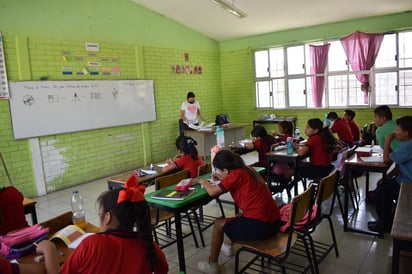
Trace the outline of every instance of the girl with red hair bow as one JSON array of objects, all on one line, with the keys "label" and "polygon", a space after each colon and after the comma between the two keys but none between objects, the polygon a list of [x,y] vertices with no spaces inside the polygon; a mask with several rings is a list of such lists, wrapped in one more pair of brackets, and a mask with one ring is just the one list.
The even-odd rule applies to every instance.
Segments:
[{"label": "girl with red hair bow", "polygon": [[116,189],[105,192],[100,195],[97,201],[99,205],[99,222],[101,232],[85,238],[59,269],[55,245],[49,241],[41,241],[36,251],[45,255],[45,265],[47,273],[105,273],[109,274],[116,273],[148,273],[164,274],[168,272],[168,265],[164,254],[159,247],[153,240],[150,210],[144,196],[145,187],[137,184],[137,178],[132,175],[127,181],[124,189]]}]

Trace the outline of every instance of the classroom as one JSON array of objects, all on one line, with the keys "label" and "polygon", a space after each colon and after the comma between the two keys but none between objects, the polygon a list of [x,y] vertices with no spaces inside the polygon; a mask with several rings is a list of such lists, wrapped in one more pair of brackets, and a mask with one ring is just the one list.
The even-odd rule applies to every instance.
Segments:
[{"label": "classroom", "polygon": [[[84,183],[99,180],[152,163],[157,163],[176,154],[175,141],[179,134],[178,123],[180,106],[188,91],[194,92],[207,122],[213,122],[217,114],[228,113],[231,123],[247,123],[246,131],[248,135],[252,128],[252,122],[260,116],[274,113],[279,117],[296,116],[296,127],[304,129],[309,118],[316,117],[323,119],[326,112],[335,111],[342,114],[346,106],[329,108],[315,107],[277,108],[257,107],[254,54],[256,50],[309,43],[341,38],[356,31],[386,33],[412,30],[412,13],[409,9],[402,12],[291,29],[223,41],[218,41],[151,10],[128,0],[77,0],[58,2],[50,0],[30,1],[0,0],[0,29],[8,82],[31,81],[49,81],[152,80],[154,88],[155,119],[146,122],[61,133],[18,139],[14,138],[12,118],[8,99],[0,99],[0,151],[14,185],[27,197],[33,198],[74,187]],[[374,102],[370,105],[350,108],[356,111],[356,119],[360,126],[373,122],[373,110],[376,106]],[[391,106],[394,118],[404,115],[412,115],[412,105],[404,106],[397,104]],[[198,68],[198,72],[176,73],[178,67]],[[7,173],[1,168],[0,178],[3,183],[9,181]],[[87,51],[88,47],[98,47],[99,51]],[[107,110],[98,108],[96,115]],[[99,63],[99,68],[92,63]]]}]

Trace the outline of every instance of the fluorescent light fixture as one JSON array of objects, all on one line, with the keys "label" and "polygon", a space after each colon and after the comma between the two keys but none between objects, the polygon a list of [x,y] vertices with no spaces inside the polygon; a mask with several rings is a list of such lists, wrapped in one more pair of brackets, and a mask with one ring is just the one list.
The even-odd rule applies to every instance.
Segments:
[{"label": "fluorescent light fixture", "polygon": [[247,16],[247,14],[234,6],[234,0],[232,2],[232,4],[229,3],[223,0],[211,0],[212,2],[231,14],[236,16],[239,18],[243,18]]}]

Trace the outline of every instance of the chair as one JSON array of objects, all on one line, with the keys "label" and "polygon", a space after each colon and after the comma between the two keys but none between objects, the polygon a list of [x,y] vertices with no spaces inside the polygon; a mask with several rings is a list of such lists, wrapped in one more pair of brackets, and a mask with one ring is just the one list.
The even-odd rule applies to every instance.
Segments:
[{"label": "chair", "polygon": [[[314,265],[312,261],[310,250],[305,238],[300,236],[301,234],[298,230],[294,228],[296,223],[300,220],[307,214],[311,215],[315,187],[312,184],[308,189],[301,194],[294,197],[292,201],[292,207],[289,222],[289,230],[286,232],[278,232],[273,236],[267,239],[259,241],[242,241],[234,242],[235,248],[238,247],[235,258],[235,273],[243,273],[252,266],[256,271],[256,262],[260,259],[260,265],[261,269],[257,271],[270,270],[276,270],[269,267],[273,267],[272,262],[275,262],[281,270],[282,273],[286,273],[286,260],[290,254],[292,248],[295,244],[298,238],[302,240],[305,247],[306,255],[305,255],[309,262],[311,269],[314,270]],[[239,270],[240,254],[243,252],[255,254],[251,259],[243,268]],[[270,263],[265,264],[266,260]]]},{"label": "chair", "polygon": [[[339,175],[339,171],[336,169],[328,175],[320,180],[317,189],[315,203],[316,213],[315,217],[312,221],[311,228],[306,231],[310,232],[307,234],[311,247],[312,253],[313,251],[312,257],[314,261],[314,265],[316,269],[316,273],[319,273],[318,265],[329,253],[332,249],[336,249],[335,250],[336,257],[340,257],[339,256],[338,248],[333,223],[331,217],[333,213],[334,206],[337,190],[337,184]],[[317,226],[321,223],[324,218],[328,220],[332,238],[332,244],[328,245],[323,243],[317,243],[318,248],[324,251],[319,257],[316,254],[316,250],[313,239],[310,234],[314,232]],[[330,204],[328,209],[325,209],[325,202],[331,198]]]},{"label": "chair", "polygon": [[[356,193],[359,188],[357,178],[363,176],[363,173],[352,173],[352,181],[348,182],[347,174],[345,170],[345,163],[346,159],[350,158],[355,152],[356,146],[348,149],[345,149],[339,152],[338,157],[335,163],[336,168],[339,173],[338,182],[339,185],[343,185],[343,187],[348,186],[348,189],[351,200],[352,205],[354,210],[358,210],[359,205],[358,198]],[[340,198],[338,197],[339,205],[343,214],[343,211]]]},{"label": "chair", "polygon": [[[159,237],[158,232],[155,230],[158,229],[163,225],[165,226],[165,231],[166,237],[170,239],[172,235],[171,226],[172,220],[174,217],[174,213],[154,208],[150,208],[151,212],[151,220],[153,227],[153,232],[155,240],[162,248],[170,245],[175,241],[169,242],[171,241],[163,240],[167,243],[162,246],[159,242]],[[190,173],[189,170],[183,170],[178,172],[168,175],[156,178],[155,181],[155,189],[158,190],[176,184],[182,180],[190,177]],[[186,217],[188,218],[189,224],[191,231],[196,247],[199,247],[197,239],[190,216],[189,216],[187,212]],[[201,240],[204,247],[204,240],[202,236],[200,226],[199,219],[196,212],[191,212],[193,213],[198,226]]]}]

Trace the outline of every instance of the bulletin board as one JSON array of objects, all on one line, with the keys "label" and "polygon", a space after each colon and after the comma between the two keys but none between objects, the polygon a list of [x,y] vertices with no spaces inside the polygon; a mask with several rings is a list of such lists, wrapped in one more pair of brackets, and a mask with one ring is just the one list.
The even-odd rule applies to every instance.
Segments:
[{"label": "bulletin board", "polygon": [[79,131],[126,125],[154,121],[156,117],[153,80],[94,80],[76,81],[39,81],[11,82],[9,87],[10,91],[10,108],[14,138],[19,139]]}]

